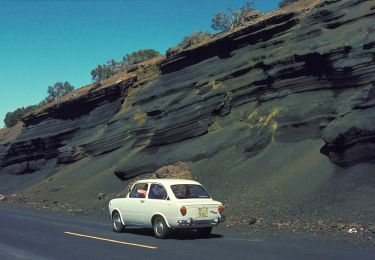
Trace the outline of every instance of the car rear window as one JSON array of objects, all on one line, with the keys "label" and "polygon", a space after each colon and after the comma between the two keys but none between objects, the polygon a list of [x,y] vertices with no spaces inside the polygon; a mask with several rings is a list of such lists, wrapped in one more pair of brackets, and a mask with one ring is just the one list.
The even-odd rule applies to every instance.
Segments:
[{"label": "car rear window", "polygon": [[171,185],[171,188],[174,194],[177,199],[185,199],[204,198],[210,198],[209,194],[207,192],[203,187],[204,186],[193,184],[179,184],[177,185]]}]

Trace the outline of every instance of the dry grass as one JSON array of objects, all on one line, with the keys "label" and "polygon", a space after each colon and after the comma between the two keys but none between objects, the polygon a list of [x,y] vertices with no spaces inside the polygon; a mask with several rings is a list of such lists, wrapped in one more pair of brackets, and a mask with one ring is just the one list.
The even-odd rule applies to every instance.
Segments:
[{"label": "dry grass", "polygon": [[269,19],[277,15],[290,13],[295,12],[300,13],[301,16],[307,13],[317,5],[324,0],[301,0],[301,1],[291,4],[283,8],[271,11],[260,16],[252,21],[250,21],[241,26],[229,31],[219,33],[203,41],[196,44],[190,46],[182,50],[182,52],[186,50],[191,50],[197,48],[201,46],[207,45],[210,43],[226,37],[239,31],[243,29],[261,22],[265,22]]},{"label": "dry grass", "polygon": [[2,144],[6,144],[12,142],[21,132],[23,125],[23,123],[19,122],[14,126],[10,128],[0,128],[0,145]]}]

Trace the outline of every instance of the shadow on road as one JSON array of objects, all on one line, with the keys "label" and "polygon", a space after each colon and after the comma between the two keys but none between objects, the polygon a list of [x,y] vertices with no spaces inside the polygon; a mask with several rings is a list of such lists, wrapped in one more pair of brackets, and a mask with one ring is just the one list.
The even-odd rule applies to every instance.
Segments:
[{"label": "shadow on road", "polygon": [[[199,235],[196,231],[192,230],[173,230],[175,231],[171,231],[167,239],[187,240],[206,239],[212,239],[223,238],[223,236],[218,234],[211,234],[207,236]],[[124,232],[125,233],[133,234],[138,235],[154,237],[154,234],[152,229],[143,228],[127,227]]]}]

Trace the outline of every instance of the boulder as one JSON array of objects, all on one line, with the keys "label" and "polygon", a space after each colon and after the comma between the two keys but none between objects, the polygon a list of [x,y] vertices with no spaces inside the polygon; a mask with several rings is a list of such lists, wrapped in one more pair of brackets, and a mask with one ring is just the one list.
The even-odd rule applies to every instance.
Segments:
[{"label": "boulder", "polygon": [[181,51],[182,51],[182,48],[180,47],[173,47],[169,48],[166,52],[166,57],[168,58],[176,54]]},{"label": "boulder", "polygon": [[6,196],[2,194],[0,194],[0,201],[5,201],[6,200]]},{"label": "boulder", "polygon": [[98,195],[98,199],[100,200],[104,198],[105,198],[105,193],[99,193]]},{"label": "boulder", "polygon": [[156,170],[155,174],[157,178],[165,178],[184,179],[192,179],[191,173],[186,163],[182,162],[178,162],[175,164],[162,167],[160,169]]},{"label": "boulder", "polygon": [[138,70],[140,66],[136,64],[132,64],[131,66],[130,64],[127,70],[127,74],[128,73],[134,72]]},{"label": "boulder", "polygon": [[248,11],[247,12],[245,15],[245,21],[250,22],[248,21],[252,21],[260,16],[261,16],[261,12],[255,9],[252,9]]},{"label": "boulder", "polygon": [[250,217],[249,224],[249,225],[253,225],[257,223],[257,218],[253,217],[251,219]]}]

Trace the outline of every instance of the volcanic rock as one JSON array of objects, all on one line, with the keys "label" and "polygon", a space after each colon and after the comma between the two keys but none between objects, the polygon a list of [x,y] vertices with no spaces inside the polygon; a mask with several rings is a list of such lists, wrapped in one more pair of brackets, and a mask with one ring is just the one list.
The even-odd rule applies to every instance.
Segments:
[{"label": "volcanic rock", "polygon": [[192,179],[191,173],[186,163],[180,162],[175,163],[177,164],[165,166],[159,169],[155,172],[157,178],[164,178],[183,179]]},{"label": "volcanic rock", "polygon": [[105,193],[99,193],[98,195],[98,199],[100,200],[104,198],[105,198]]},{"label": "volcanic rock", "polygon": [[257,218],[254,217],[249,220],[249,225],[253,225],[257,223]]}]

